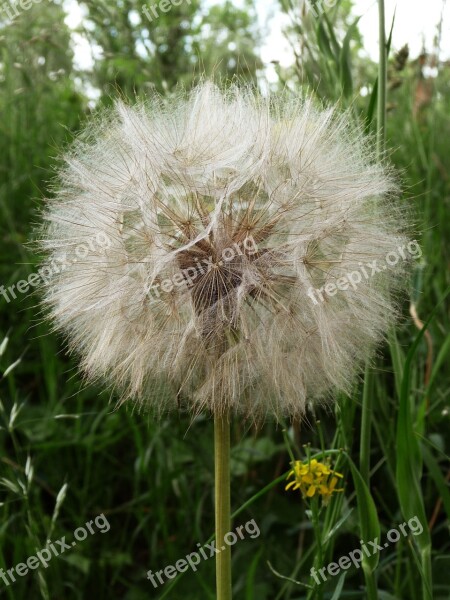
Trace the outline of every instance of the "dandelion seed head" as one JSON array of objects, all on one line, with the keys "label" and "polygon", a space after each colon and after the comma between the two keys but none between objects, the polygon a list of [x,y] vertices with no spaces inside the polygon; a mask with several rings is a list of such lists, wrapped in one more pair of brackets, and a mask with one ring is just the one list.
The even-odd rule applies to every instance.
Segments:
[{"label": "dandelion seed head", "polygon": [[[406,241],[400,232],[400,216],[391,201],[397,187],[388,167],[375,162],[369,144],[344,113],[316,107],[311,99],[263,98],[237,86],[225,92],[206,82],[187,94],[166,101],[156,97],[132,107],[119,102],[109,114],[92,122],[67,154],[53,198],[47,202],[40,242],[49,264],[65,264],[46,280],[44,301],[57,328],[66,334],[70,348],[79,353],[83,370],[90,379],[105,378],[121,391],[121,399],[131,398],[162,413],[181,404],[195,413],[207,409],[220,414],[228,411],[255,419],[267,416],[301,416],[308,402],[328,398],[335,389],[349,392],[362,363],[368,358],[395,315],[393,292],[403,285],[406,261],[362,280],[358,286],[313,303],[308,294],[373,261],[382,261],[387,253]],[[163,394],[154,391],[168,388],[174,392]]]}]

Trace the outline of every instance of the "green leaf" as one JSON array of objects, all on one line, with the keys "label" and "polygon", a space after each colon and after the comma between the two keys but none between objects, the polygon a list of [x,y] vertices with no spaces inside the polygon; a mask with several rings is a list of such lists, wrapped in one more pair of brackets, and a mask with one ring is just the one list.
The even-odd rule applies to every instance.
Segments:
[{"label": "green leaf", "polygon": [[433,366],[429,382],[427,387],[425,391],[425,396],[429,396],[433,385],[436,379],[438,373],[441,367],[444,363],[450,350],[450,333],[446,338],[438,354]]},{"label": "green leaf", "polygon": [[344,572],[339,578],[336,588],[330,600],[339,600],[340,597],[341,599],[341,594],[345,580],[346,574],[348,573]]},{"label": "green leaf", "polygon": [[416,432],[413,426],[413,404],[411,400],[410,385],[412,362],[421,341],[429,325],[437,310],[450,292],[450,286],[444,294],[441,300],[435,307],[414,341],[406,356],[401,387],[399,412],[398,416],[396,441],[397,461],[396,478],[398,495],[403,516],[406,520],[416,517],[423,526],[422,532],[415,536],[415,540],[420,549],[423,590],[423,595],[432,599],[431,544],[431,538],[427,522],[422,491],[420,481],[422,469],[422,455]]},{"label": "green leaf", "polygon": [[254,597],[256,574],[257,567],[261,558],[265,546],[262,546],[255,555],[247,572],[246,583],[246,587],[245,596],[246,600],[253,600]]},{"label": "green leaf", "polygon": [[329,542],[330,540],[337,532],[347,520],[353,511],[353,509],[349,509],[337,522],[326,534],[323,539],[323,543],[325,544]]},{"label": "green leaf", "polygon": [[417,336],[415,341],[409,351],[405,363],[401,388],[396,440],[397,458],[396,478],[398,494],[403,516],[406,520],[417,516],[423,526],[423,532],[415,538],[422,549],[430,544],[429,532],[426,526],[427,520],[425,512],[420,481],[422,470],[422,460],[419,443],[413,425],[412,405],[410,395],[410,380],[412,360],[427,327],[434,313],[434,310],[427,322]]},{"label": "green leaf", "polygon": [[378,89],[378,76],[374,83],[371,95],[367,112],[366,123],[366,129],[365,127],[366,134],[369,132],[371,124],[373,120],[375,112],[375,109],[377,105]]},{"label": "green leaf", "polygon": [[351,60],[350,43],[358,24],[360,17],[358,17],[349,28],[345,37],[339,57],[339,67],[342,87],[344,96],[349,97],[353,92],[353,81],[351,69]]},{"label": "green leaf", "polygon": [[[357,498],[359,519],[359,526],[361,538],[364,542],[379,540],[381,535],[379,519],[374,501],[368,487],[355,464],[347,454],[346,454],[351,470]],[[372,573],[378,565],[379,559],[379,554],[378,550],[369,556],[363,555],[363,568],[367,569]]]},{"label": "green leaf", "polygon": [[330,21],[325,13],[323,13],[323,19],[326,23],[333,52],[333,57],[337,66],[339,65],[339,57],[341,49],[338,41],[335,35],[332,23]]},{"label": "green leaf", "polygon": [[321,51],[329,58],[333,60],[335,59],[330,43],[329,37],[324,27],[322,19],[320,19],[317,26],[316,32],[318,44]]},{"label": "green leaf", "polygon": [[447,517],[450,521],[450,492],[448,488],[448,485],[436,459],[428,448],[422,443],[422,454],[428,470],[439,492],[439,494],[447,514]]}]

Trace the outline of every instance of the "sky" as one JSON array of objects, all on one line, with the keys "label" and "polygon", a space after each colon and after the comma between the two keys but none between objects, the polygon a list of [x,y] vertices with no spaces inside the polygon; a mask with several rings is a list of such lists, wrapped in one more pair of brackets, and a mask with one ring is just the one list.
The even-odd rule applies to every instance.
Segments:
[{"label": "sky", "polygon": [[[443,20],[441,46],[441,57],[450,57],[450,0],[386,0],[386,19],[389,31],[396,9],[393,39],[394,50],[400,49],[404,44],[409,43],[411,55],[416,56],[420,53],[424,39],[429,50],[431,49],[442,14]],[[372,0],[357,0],[356,4],[359,12],[363,16],[360,22],[360,28],[372,57],[377,55],[378,32],[376,24],[378,16],[377,4]]]},{"label": "sky", "polygon": [[[441,51],[441,57],[450,58],[450,0],[385,0],[387,29],[389,33],[394,13],[396,13],[393,36],[393,49],[398,50],[408,42],[411,56],[416,56],[420,53],[424,41],[428,49],[432,48],[433,42],[442,13],[443,19]],[[260,22],[263,23],[268,20],[268,38],[262,50],[262,57],[264,62],[269,64],[271,60],[278,60],[283,66],[287,66],[292,60],[287,42],[283,38],[282,29],[286,19],[283,14],[270,18],[271,7],[277,4],[271,1],[258,0]],[[378,4],[376,0],[354,0],[354,7],[355,18],[360,15],[359,28],[363,36],[365,49],[372,59],[377,60],[378,54]]]},{"label": "sky", "polygon": [[[409,43],[411,57],[420,54],[424,41],[427,48],[431,49],[439,21],[443,15],[441,50],[441,57],[450,58],[450,0],[385,0],[387,29],[389,30],[395,10],[396,12],[393,39],[393,49],[398,51],[404,44]],[[286,18],[277,12],[277,0],[256,0],[258,18],[267,33],[261,52],[263,62],[267,64],[275,60],[286,66],[292,62],[292,56],[282,31]],[[355,16],[361,16],[359,27],[363,36],[367,53],[376,61],[378,54],[378,9],[376,0],[355,0]],[[92,64],[91,50],[87,42],[78,34],[74,34],[75,60],[80,67],[87,68]],[[83,14],[76,0],[66,0],[67,17],[65,22],[74,29],[80,24]],[[157,4],[159,0],[149,0],[149,4]],[[210,4],[215,4],[219,0],[206,0]],[[271,80],[270,66],[266,77]],[[236,4],[241,5],[240,0],[235,0]]]}]

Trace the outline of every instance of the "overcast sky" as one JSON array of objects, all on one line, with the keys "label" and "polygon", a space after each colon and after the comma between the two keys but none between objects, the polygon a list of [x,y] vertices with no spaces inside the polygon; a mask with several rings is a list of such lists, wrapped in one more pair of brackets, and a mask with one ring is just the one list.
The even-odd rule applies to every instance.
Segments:
[{"label": "overcast sky", "polygon": [[[427,48],[431,50],[442,13],[443,17],[441,56],[450,58],[450,0],[385,0],[387,29],[389,32],[395,9],[396,14],[393,37],[393,49],[398,51],[404,44],[409,43],[411,55],[416,56],[420,53],[424,41]],[[283,64],[288,64],[291,60],[291,54],[281,32],[286,19],[281,15],[270,18],[271,13],[276,5],[276,1],[268,0],[258,0],[257,6],[261,22],[268,22],[268,38],[263,50],[263,59],[267,64],[272,60],[278,60]],[[366,52],[376,61],[378,54],[378,4],[376,0],[354,0],[355,10],[355,16],[361,16],[359,27],[364,39]]]},{"label": "overcast sky", "polygon": [[[412,56],[416,56],[420,51],[424,41],[428,49],[432,48],[433,39],[442,14],[444,18],[442,32],[441,57],[450,58],[450,0],[385,0],[386,10],[387,29],[389,30],[395,8],[397,8],[393,39],[393,47],[396,51],[408,42]],[[292,61],[291,54],[282,33],[284,20],[277,10],[278,4],[276,0],[257,0],[256,5],[261,25],[265,24],[268,35],[262,50],[262,59],[266,64],[275,59],[286,65]],[[355,0],[355,15],[362,17],[359,24],[365,41],[365,49],[372,58],[376,59],[378,52],[378,27],[377,23],[378,13],[376,0]],[[76,59],[78,65],[82,67],[90,67],[91,59],[89,45],[77,36],[75,41]],[[66,21],[71,27],[76,27],[83,17],[76,0],[67,0],[66,4],[69,15]],[[158,0],[149,0],[149,4],[158,4]],[[219,0],[206,0],[213,5]],[[240,0],[235,0],[237,5],[241,4]]]},{"label": "overcast sky", "polygon": [[[413,56],[421,52],[423,40],[425,40],[427,48],[431,50],[434,37],[442,14],[444,18],[442,30],[442,56],[450,57],[450,1],[440,0],[385,0],[387,27],[389,31],[395,10],[397,7],[394,27],[393,44],[396,51],[408,42]],[[363,16],[360,22],[360,29],[364,36],[367,48],[372,56],[376,56],[378,37],[376,21],[378,13],[377,3],[372,0],[356,0],[355,5],[357,14]]]}]

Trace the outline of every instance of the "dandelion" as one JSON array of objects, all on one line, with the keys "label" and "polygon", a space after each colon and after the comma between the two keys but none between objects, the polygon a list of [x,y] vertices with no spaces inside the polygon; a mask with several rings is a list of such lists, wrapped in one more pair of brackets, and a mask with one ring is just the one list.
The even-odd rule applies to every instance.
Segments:
[{"label": "dandelion", "polygon": [[[379,261],[404,242],[394,204],[395,182],[388,168],[375,160],[370,145],[346,114],[338,115],[334,109],[316,108],[312,99],[264,98],[236,86],[225,92],[206,82],[187,94],[168,100],[154,98],[133,108],[122,103],[87,128],[67,154],[54,195],[45,212],[40,244],[47,255],[44,302],[56,328],[66,334],[70,349],[78,353],[87,378],[107,380],[120,392],[122,401],[130,398],[159,413],[178,407],[197,413],[208,409],[215,418],[216,536],[218,544],[230,527],[229,458],[230,449],[229,418],[234,414],[256,420],[269,416],[303,416],[307,402],[330,398],[335,389],[349,392],[362,363],[368,358],[395,315],[394,291],[403,284],[404,261],[387,270],[378,269],[352,289],[329,293],[345,275]],[[217,555],[217,600],[231,599],[230,547]],[[302,480],[306,495],[332,495],[336,476],[315,473],[309,484]],[[311,288],[326,290],[323,303],[310,301]]]},{"label": "dandelion", "polygon": [[336,488],[338,481],[343,478],[342,474],[332,470],[328,464],[320,462],[315,459],[305,462],[299,461],[295,461],[292,469],[288,474],[288,478],[293,477],[294,479],[286,485],[285,489],[299,490],[304,498],[312,498],[316,496],[321,496],[324,504],[327,505],[333,493],[342,492],[344,488]]},{"label": "dandelion", "polygon": [[[48,256],[48,265],[64,263],[64,269],[50,268],[44,296],[56,329],[66,332],[70,348],[81,355],[81,366],[89,378],[109,380],[122,394],[160,412],[181,406],[197,413],[207,408],[217,415],[240,414],[255,420],[266,415],[301,417],[308,401],[330,397],[334,389],[349,391],[359,370],[396,314],[391,292],[402,284],[405,261],[362,280],[355,289],[340,290],[313,304],[307,291],[323,288],[365,264],[378,262],[405,240],[399,232],[398,215],[391,202],[396,185],[387,167],[374,162],[370,146],[351,124],[348,115],[337,115],[333,109],[317,109],[311,99],[263,98],[235,87],[225,94],[207,82],[187,96],[168,101],[155,99],[133,108],[119,102],[111,114],[91,124],[66,157],[54,198],[48,202],[41,244]],[[91,243],[98,235],[109,241],[107,246]],[[75,254],[80,245],[90,251]]]}]

